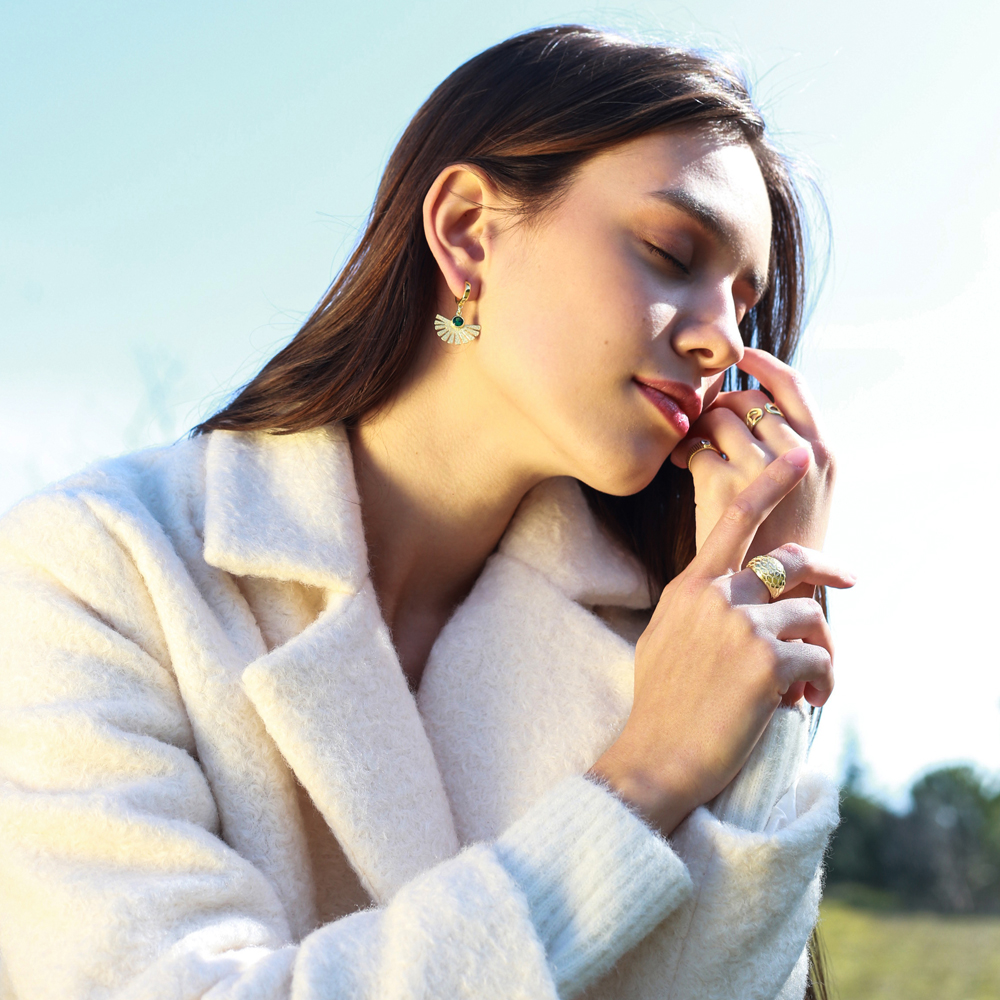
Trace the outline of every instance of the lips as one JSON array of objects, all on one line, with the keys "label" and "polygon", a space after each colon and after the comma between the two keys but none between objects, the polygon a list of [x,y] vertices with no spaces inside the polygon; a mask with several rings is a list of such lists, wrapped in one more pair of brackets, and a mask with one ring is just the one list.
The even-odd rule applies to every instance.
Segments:
[{"label": "lips", "polygon": [[640,390],[657,408],[674,429],[683,437],[688,433],[690,426],[700,415],[702,408],[702,401],[693,388],[683,383],[663,380],[641,380],[633,379]]}]

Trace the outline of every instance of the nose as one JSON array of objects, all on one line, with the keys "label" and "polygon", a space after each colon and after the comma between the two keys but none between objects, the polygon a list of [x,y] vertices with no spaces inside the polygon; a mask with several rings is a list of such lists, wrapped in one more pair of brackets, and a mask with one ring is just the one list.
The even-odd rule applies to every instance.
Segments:
[{"label": "nose", "polygon": [[744,348],[731,287],[725,281],[701,292],[686,311],[686,315],[677,317],[680,321],[675,324],[671,344],[676,354],[696,362],[701,378],[710,377],[723,371],[742,359]]}]

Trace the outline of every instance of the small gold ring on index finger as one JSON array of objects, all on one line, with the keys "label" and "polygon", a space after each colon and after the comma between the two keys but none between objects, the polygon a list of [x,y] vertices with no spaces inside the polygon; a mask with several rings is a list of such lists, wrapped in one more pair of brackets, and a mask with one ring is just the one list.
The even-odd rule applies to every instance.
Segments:
[{"label": "small gold ring on index finger", "polygon": [[690,453],[687,459],[687,467],[690,472],[693,457],[703,451],[710,450],[716,452],[723,460],[728,461],[728,456],[722,452],[708,439],[700,439]]},{"label": "small gold ring on index finger", "polygon": [[764,410],[758,407],[753,407],[746,413],[745,422],[749,430],[753,430],[756,425],[764,416]]},{"label": "small gold ring on index finger", "polygon": [[767,414],[768,413],[779,416],[784,417],[783,413],[777,405],[772,402],[766,403],[764,408]]},{"label": "small gold ring on index finger", "polygon": [[766,587],[770,594],[772,600],[776,600],[782,594],[786,584],[786,573],[783,564],[773,556],[765,555],[758,555],[748,561],[746,568],[751,570]]}]

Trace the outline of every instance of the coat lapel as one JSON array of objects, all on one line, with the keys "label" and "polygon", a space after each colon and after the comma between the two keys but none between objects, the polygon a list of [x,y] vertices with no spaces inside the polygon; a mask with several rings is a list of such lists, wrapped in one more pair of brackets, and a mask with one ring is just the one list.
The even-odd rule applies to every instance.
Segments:
[{"label": "coat lapel", "polygon": [[575,480],[561,479],[545,482],[526,498],[470,595],[442,632],[431,654],[417,698],[451,804],[460,841],[490,839],[529,809],[537,799],[566,776],[584,773],[619,734],[632,706],[635,646],[608,627],[590,608],[605,605],[642,610],[650,603],[644,574],[638,564],[607,537],[592,516]]},{"label": "coat lapel", "polygon": [[276,745],[326,820],[370,895],[380,903],[420,872],[455,853],[460,844],[495,836],[566,775],[585,772],[621,731],[632,703],[634,647],[593,612],[601,607],[648,609],[649,597],[642,568],[607,537],[590,512],[575,480],[551,479],[528,494],[471,593],[441,633],[431,653],[416,702],[409,692],[368,577],[366,550],[349,446],[341,427],[284,436],[214,432],[208,448],[204,553],[208,563],[232,574],[309,583],[326,591],[325,608],[314,622],[294,638],[250,663],[242,673],[243,687]]},{"label": "coat lapel", "polygon": [[342,428],[324,428],[292,436],[214,432],[207,457],[205,559],[231,574],[307,582],[328,592],[325,608],[317,619],[295,638],[249,664],[242,674],[243,687],[273,740],[331,828],[367,891],[380,903],[420,872],[455,853],[459,845],[444,787],[414,699],[410,694],[368,578],[363,530],[349,447]]}]

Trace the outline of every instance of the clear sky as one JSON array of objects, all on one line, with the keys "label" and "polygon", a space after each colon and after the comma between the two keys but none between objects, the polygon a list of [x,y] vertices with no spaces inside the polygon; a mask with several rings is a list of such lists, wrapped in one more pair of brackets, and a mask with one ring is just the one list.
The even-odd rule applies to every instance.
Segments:
[{"label": "clear sky", "polygon": [[896,796],[917,772],[935,763],[965,759],[1000,773],[1000,675],[993,576],[1000,561],[996,508],[997,273],[1000,261],[1000,91],[995,82],[1000,6],[993,2],[741,2],[701,0],[696,4],[410,3],[52,3],[39,0],[0,6],[0,507],[102,455],[174,439],[207,413],[285,341],[321,295],[357,234],[388,154],[412,113],[440,80],[470,55],[515,32],[545,23],[582,22],[655,38],[722,48],[743,58],[765,112],[785,147],[808,160],[827,197],[833,225],[834,261],[800,359],[824,410],[842,470],[828,548],[860,574],[854,592],[832,598],[839,682],[813,751],[820,765],[836,774],[845,732],[855,732],[874,789]]}]

